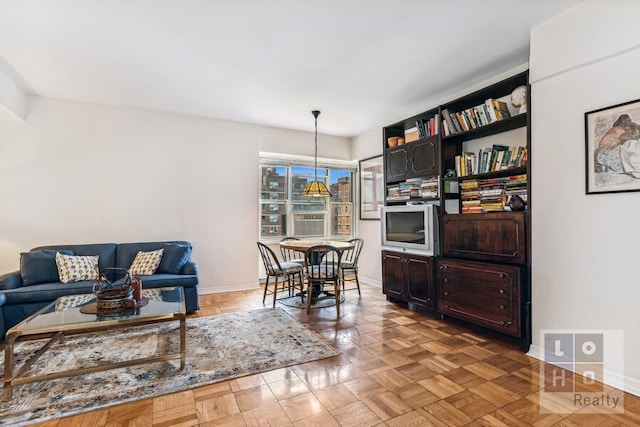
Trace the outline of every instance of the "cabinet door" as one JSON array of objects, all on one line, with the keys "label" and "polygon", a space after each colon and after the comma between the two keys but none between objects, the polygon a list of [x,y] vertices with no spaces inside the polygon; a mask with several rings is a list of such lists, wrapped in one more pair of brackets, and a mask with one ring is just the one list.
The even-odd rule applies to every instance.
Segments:
[{"label": "cabinet door", "polygon": [[382,265],[383,287],[383,292],[390,297],[401,299],[405,298],[404,292],[405,282],[403,255],[392,252],[382,251]]},{"label": "cabinet door", "polygon": [[409,161],[407,177],[415,177],[429,175],[436,175],[439,173],[438,168],[438,163],[437,138],[429,138],[431,139],[422,140],[411,144],[408,150],[410,150],[408,155]]},{"label": "cabinet door", "polygon": [[527,263],[525,236],[525,212],[502,212],[500,213],[445,215],[443,221],[444,226],[443,241],[443,255],[485,261],[523,264]]},{"label": "cabinet door", "polygon": [[438,259],[438,296],[437,307],[439,312],[497,330],[516,337],[521,337],[521,305],[522,287],[519,267],[455,260]]},{"label": "cabinet door", "polygon": [[387,150],[385,154],[385,162],[386,178],[387,182],[400,181],[406,179],[408,171],[408,153],[404,146]]},{"label": "cabinet door", "polygon": [[406,261],[407,275],[407,290],[411,301],[429,308],[434,309],[435,305],[434,300],[435,296],[434,287],[433,259],[429,257],[407,255]]}]

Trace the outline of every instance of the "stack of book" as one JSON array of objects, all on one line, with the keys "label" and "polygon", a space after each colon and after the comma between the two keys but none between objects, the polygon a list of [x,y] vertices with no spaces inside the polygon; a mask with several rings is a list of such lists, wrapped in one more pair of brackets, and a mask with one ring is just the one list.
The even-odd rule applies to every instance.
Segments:
[{"label": "stack of book", "polygon": [[506,199],[505,196],[504,181],[503,177],[498,179],[491,179],[481,180],[479,186],[480,200],[480,204],[482,212],[499,211],[503,211],[505,206]]},{"label": "stack of book", "polygon": [[442,124],[444,136],[454,135],[460,133],[475,129],[498,121],[507,119],[511,117],[507,104],[501,100],[489,98],[482,104],[457,112],[449,112],[447,108],[442,110]]},{"label": "stack of book", "polygon": [[527,175],[516,175],[508,177],[508,180],[505,184],[506,206],[507,207],[512,196],[515,195],[519,196],[526,204],[527,202]]},{"label": "stack of book", "polygon": [[482,212],[478,180],[468,180],[460,183],[460,193],[462,209],[462,214],[475,213],[480,213]]},{"label": "stack of book", "polygon": [[420,185],[421,193],[421,198],[435,198],[439,197],[439,177],[428,179],[423,180]]},{"label": "stack of book", "polygon": [[526,204],[527,198],[527,174],[489,179],[485,179],[477,180],[473,179],[460,182],[460,193],[462,209],[462,213],[481,213],[497,211],[506,211],[510,210],[509,203],[510,197],[517,195],[521,197]]},{"label": "stack of book", "polygon": [[397,184],[393,185],[388,185],[387,188],[387,201],[405,200],[409,198],[410,197],[403,198],[403,195],[401,198],[400,190],[400,186]]}]

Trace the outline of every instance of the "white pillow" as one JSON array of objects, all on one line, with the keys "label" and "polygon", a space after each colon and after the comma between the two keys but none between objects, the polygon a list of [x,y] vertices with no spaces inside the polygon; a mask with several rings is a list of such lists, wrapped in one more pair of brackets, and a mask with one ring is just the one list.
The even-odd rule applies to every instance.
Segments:
[{"label": "white pillow", "polygon": [[56,254],[56,263],[60,281],[64,283],[74,282],[86,280],[98,280],[99,277],[98,256],[79,256],[65,255],[58,252]]},{"label": "white pillow", "polygon": [[129,269],[130,274],[133,276],[149,275],[153,275],[158,267],[161,261],[164,249],[160,249],[155,251],[145,252],[139,251]]}]

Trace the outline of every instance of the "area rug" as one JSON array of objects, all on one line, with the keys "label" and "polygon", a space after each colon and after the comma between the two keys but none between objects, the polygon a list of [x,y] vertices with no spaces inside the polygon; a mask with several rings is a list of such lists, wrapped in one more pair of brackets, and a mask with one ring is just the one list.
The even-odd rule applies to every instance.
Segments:
[{"label": "area rug", "polygon": [[[14,387],[12,401],[0,404],[0,425],[25,425],[136,400],[162,395],[239,377],[329,357],[340,354],[317,334],[300,324],[279,308],[258,310],[187,320],[187,353],[185,370],[179,370],[179,360],[118,369]],[[28,372],[50,372],[85,366],[175,352],[179,347],[178,323],[174,323],[67,338],[64,343],[53,345]],[[43,340],[17,344],[16,366],[20,365],[42,345]],[[5,358],[2,351],[0,362]]]}]

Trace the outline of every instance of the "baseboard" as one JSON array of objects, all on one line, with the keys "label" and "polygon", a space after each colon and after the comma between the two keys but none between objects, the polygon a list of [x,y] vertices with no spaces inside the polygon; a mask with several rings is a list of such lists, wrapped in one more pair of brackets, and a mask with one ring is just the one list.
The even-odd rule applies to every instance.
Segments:
[{"label": "baseboard", "polygon": [[[633,378],[625,377],[624,373],[605,370],[604,375],[607,380],[605,384],[634,395],[640,396],[640,380]],[[532,344],[527,355],[544,362],[544,350],[539,346]]]},{"label": "baseboard", "polygon": [[[198,287],[198,293],[202,295],[203,294],[209,294],[229,292],[251,290],[260,288],[260,282],[255,282],[251,283],[230,285],[224,285],[206,286],[199,284]],[[359,279],[362,283],[375,287],[382,289],[382,285],[381,281],[363,277]]]},{"label": "baseboard", "polygon": [[359,277],[359,279],[362,283],[366,283],[368,285],[382,289],[382,283],[381,281],[365,277]]},{"label": "baseboard", "polygon": [[259,282],[254,282],[252,283],[243,284],[227,285],[222,285],[208,286],[198,285],[198,294],[208,294],[230,292],[236,291],[253,290],[259,288]]}]

